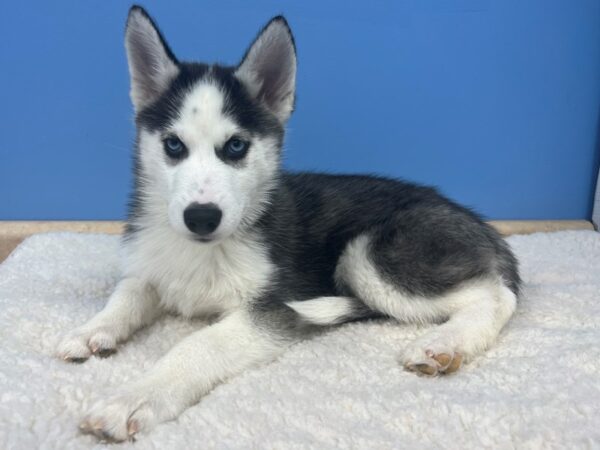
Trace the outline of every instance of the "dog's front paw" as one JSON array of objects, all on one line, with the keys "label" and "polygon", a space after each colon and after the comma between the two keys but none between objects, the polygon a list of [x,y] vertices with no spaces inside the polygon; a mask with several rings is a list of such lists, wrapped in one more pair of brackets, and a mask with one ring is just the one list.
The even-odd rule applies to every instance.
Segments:
[{"label": "dog's front paw", "polygon": [[167,420],[171,417],[172,409],[162,402],[160,395],[153,394],[151,389],[133,387],[122,391],[120,394],[98,402],[92,407],[79,426],[80,430],[86,434],[92,434],[103,440],[110,442],[118,442],[133,439],[134,435],[141,431],[147,431],[160,422]]},{"label": "dog's front paw", "polygon": [[150,384],[144,381],[129,385],[115,395],[99,401],[94,404],[79,426],[82,433],[94,435],[105,441],[116,442],[131,440],[138,432],[151,430],[157,424],[177,417],[183,408],[176,400],[176,396],[168,395],[168,388],[160,384]]},{"label": "dog's front paw", "polygon": [[83,327],[67,335],[58,345],[57,353],[60,358],[66,361],[77,363],[85,362],[92,354],[101,357],[106,357],[116,352],[116,346],[117,342],[116,333],[109,327],[99,327],[89,328]]}]

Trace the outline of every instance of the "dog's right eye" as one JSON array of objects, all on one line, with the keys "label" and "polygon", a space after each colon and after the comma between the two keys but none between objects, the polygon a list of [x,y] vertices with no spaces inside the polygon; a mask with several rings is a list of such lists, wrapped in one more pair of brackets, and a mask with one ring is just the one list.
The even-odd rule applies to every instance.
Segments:
[{"label": "dog's right eye", "polygon": [[183,143],[180,139],[174,136],[169,136],[164,139],[163,142],[165,152],[170,158],[177,159],[181,159],[187,155],[187,149]]}]

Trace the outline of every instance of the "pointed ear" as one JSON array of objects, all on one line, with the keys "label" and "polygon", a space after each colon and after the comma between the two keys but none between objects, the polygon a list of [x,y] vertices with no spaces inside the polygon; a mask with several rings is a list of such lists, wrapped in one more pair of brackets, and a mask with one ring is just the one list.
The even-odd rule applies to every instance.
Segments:
[{"label": "pointed ear", "polygon": [[129,12],[126,28],[125,40],[131,83],[130,95],[136,112],[140,111],[158,98],[168,87],[170,83],[178,73],[178,63],[158,29],[153,21],[143,8],[134,5]]},{"label": "pointed ear", "polygon": [[294,106],[296,69],[296,54],[293,36],[287,22],[281,15],[274,18],[264,27],[246,53],[235,73],[239,80],[243,82],[249,90],[251,94],[264,103],[277,117],[283,123],[289,118]]}]

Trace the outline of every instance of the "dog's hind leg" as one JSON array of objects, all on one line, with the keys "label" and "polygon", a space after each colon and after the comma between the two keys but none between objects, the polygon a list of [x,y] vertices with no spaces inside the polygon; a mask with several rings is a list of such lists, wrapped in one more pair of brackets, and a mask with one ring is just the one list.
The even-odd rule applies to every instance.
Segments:
[{"label": "dog's hind leg", "polygon": [[501,330],[513,313],[516,305],[516,296],[500,281],[479,281],[460,288],[432,301],[442,303],[449,303],[455,311],[449,313],[449,320],[428,331],[408,346],[401,355],[401,361],[407,369],[425,375],[435,375],[439,373],[451,373],[459,368],[463,359],[468,360],[493,344]]},{"label": "dog's hind leg", "polygon": [[426,375],[434,375],[453,372],[459,368],[463,360],[467,360],[485,349],[494,342],[500,331],[514,312],[516,304],[516,296],[504,283],[500,277],[492,275],[473,279],[463,282],[439,295],[428,297],[406,293],[397,285],[386,278],[371,257],[372,249],[369,236],[363,235],[351,242],[340,258],[336,272],[336,279],[339,284],[344,284],[369,307],[402,322],[425,324],[430,323],[439,323],[413,342],[402,352],[401,361],[407,369]]},{"label": "dog's hind leg", "polygon": [[62,359],[72,362],[83,362],[93,354],[104,358],[115,352],[117,342],[127,339],[136,330],[152,322],[160,312],[158,295],[150,285],[136,278],[125,278],[118,285],[106,304],[105,308],[101,311],[88,322],[69,333],[59,344],[57,353]]}]

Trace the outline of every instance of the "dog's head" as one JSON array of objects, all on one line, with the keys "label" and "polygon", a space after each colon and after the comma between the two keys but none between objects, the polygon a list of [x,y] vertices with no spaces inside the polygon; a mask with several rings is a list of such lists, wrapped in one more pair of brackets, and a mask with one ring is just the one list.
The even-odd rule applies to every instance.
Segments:
[{"label": "dog's head", "polygon": [[166,221],[178,232],[204,242],[221,240],[231,235],[238,229],[252,223],[259,217],[277,180],[285,124],[293,109],[295,92],[296,58],[292,34],[283,16],[274,18],[262,30],[236,67],[181,62],[175,57],[153,21],[142,8],[135,6],[129,12],[125,40],[131,80],[131,97],[135,111],[138,130],[137,169],[135,215]]}]

